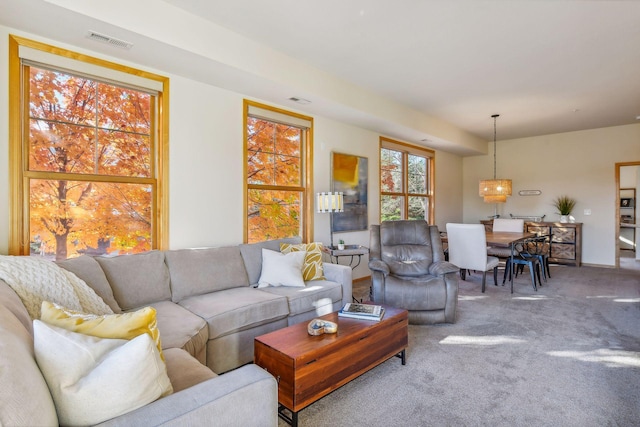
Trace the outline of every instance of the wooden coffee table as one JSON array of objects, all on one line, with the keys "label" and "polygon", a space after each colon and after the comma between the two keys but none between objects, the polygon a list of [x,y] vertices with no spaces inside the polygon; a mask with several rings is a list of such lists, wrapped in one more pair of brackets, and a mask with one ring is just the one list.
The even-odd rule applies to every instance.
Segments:
[{"label": "wooden coffee table", "polygon": [[[339,317],[336,312],[318,318],[338,323],[338,334],[327,334],[311,337],[307,332],[308,321],[256,337],[254,343],[254,362],[265,369],[278,380],[279,415],[293,426],[297,426],[299,411],[358,376],[394,356],[400,357],[404,366],[406,362],[405,351],[408,345],[408,315],[406,310],[389,307],[385,307],[385,317],[379,322]],[[292,416],[287,416],[286,409]]]}]

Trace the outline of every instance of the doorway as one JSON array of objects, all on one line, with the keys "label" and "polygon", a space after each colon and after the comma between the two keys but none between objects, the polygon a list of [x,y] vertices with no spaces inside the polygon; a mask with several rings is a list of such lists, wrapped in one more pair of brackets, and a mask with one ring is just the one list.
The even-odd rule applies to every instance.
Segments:
[{"label": "doorway", "polygon": [[632,269],[640,269],[640,254],[638,251],[638,242],[640,239],[640,229],[638,226],[640,216],[637,211],[637,198],[640,193],[640,162],[625,162],[623,163],[616,163],[616,237],[616,251],[615,264],[617,268]]}]

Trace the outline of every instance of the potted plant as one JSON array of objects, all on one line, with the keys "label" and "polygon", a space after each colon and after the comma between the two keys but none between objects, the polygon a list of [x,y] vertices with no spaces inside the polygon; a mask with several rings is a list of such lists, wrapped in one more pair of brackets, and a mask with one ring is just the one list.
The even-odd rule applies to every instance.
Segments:
[{"label": "potted plant", "polygon": [[553,204],[558,211],[561,216],[560,221],[564,223],[569,222],[569,217],[576,204],[576,200],[568,196],[564,195],[562,196],[558,196],[553,202]]},{"label": "potted plant", "polygon": [[340,239],[339,242],[338,246],[338,250],[344,250],[345,248],[345,244],[344,240]]}]

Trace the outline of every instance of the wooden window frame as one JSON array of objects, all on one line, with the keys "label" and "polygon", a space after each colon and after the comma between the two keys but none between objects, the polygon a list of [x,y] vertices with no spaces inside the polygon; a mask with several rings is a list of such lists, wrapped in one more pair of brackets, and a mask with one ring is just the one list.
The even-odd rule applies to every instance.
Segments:
[{"label": "wooden window frame", "polygon": [[[249,190],[254,189],[288,191],[298,191],[302,193],[301,223],[301,237],[303,242],[313,242],[313,203],[314,199],[312,190],[313,164],[313,118],[311,117],[289,111],[253,101],[244,99],[243,104],[243,189],[244,193],[243,202],[243,242],[248,243],[248,222]],[[293,120],[286,123],[294,126],[301,121],[309,122],[308,128],[301,127],[304,133],[303,138],[301,158],[303,163],[301,169],[301,186],[297,187],[253,184],[249,184],[247,179],[248,167],[247,157],[248,143],[248,136],[247,121],[250,116],[249,111],[251,107],[264,110],[284,118],[276,122],[285,122],[287,116]]]},{"label": "wooden window frame", "polygon": [[[382,221],[382,196],[396,196],[403,197],[404,201],[403,212],[403,219],[407,219],[409,208],[409,197],[426,197],[428,200],[428,208],[426,221],[430,224],[434,224],[435,218],[435,196],[434,192],[435,186],[435,151],[427,148],[414,145],[384,137],[379,137],[379,179],[382,180],[382,149],[387,149],[402,152],[403,188],[402,192],[386,192],[382,190],[382,184],[380,181],[379,192],[380,207],[379,214],[379,221]],[[427,194],[415,194],[409,193],[408,176],[408,155],[410,154],[422,157],[427,158]]]},{"label": "wooden window frame", "polygon": [[[28,85],[22,85],[22,65],[19,52],[21,46],[88,64],[154,81],[163,89],[156,94],[155,131],[151,138],[154,155],[152,160],[155,173],[150,182],[155,188],[155,197],[152,201],[152,249],[168,250],[169,242],[169,200],[168,196],[169,178],[169,78],[141,70],[53,46],[14,35],[9,35],[9,156],[10,178],[10,216],[9,255],[30,255],[29,202],[28,150],[24,143],[24,136],[27,131],[22,109],[27,108],[29,91]],[[128,182],[120,177],[107,178],[97,177],[96,181],[115,182]],[[54,179],[74,179],[58,174]],[[38,173],[38,177],[49,179],[47,173]]]}]

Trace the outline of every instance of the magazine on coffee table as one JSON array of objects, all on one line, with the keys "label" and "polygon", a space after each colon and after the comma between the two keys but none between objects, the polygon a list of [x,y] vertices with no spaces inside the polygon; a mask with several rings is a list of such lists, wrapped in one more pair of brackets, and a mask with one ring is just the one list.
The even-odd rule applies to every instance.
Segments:
[{"label": "magazine on coffee table", "polygon": [[348,303],[337,313],[341,317],[345,317],[358,319],[375,321],[379,321],[383,318],[384,314],[384,308],[379,305],[366,304],[352,303]]}]

